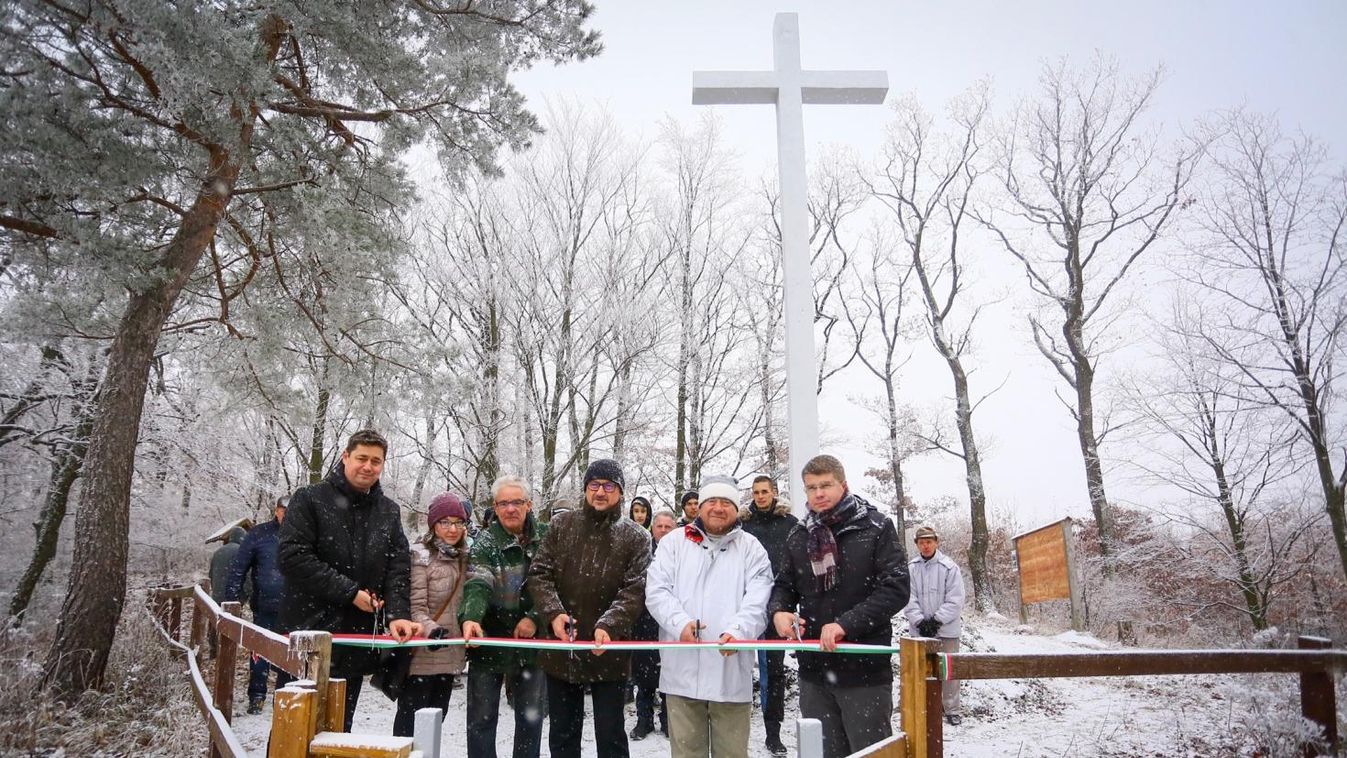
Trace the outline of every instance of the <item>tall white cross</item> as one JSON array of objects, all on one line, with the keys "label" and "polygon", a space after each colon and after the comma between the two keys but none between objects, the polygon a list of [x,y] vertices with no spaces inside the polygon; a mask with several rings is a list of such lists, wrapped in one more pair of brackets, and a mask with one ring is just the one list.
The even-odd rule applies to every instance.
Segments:
[{"label": "tall white cross", "polygon": [[784,304],[790,455],[789,489],[793,508],[798,515],[804,513],[806,500],[799,476],[804,464],[818,452],[817,368],[813,337],[815,312],[808,240],[807,182],[802,104],[882,104],[889,88],[886,71],[814,71],[801,69],[798,14],[780,12],[774,20],[774,71],[694,71],[692,104],[772,104],[776,105],[784,288]]}]

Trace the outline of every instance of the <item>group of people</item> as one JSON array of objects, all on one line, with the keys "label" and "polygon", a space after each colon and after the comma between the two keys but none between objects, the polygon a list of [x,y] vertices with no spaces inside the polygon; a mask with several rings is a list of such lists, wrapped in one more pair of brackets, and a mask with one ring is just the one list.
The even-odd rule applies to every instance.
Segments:
[{"label": "group of people", "polygon": [[[501,476],[491,486],[491,515],[474,540],[467,539],[468,509],[460,495],[442,492],[429,505],[426,536],[410,546],[399,522],[399,509],[378,484],[389,445],[380,434],[366,429],[353,435],[327,478],[280,502],[266,534],[248,535],[233,562],[227,593],[240,597],[250,572],[255,623],[284,631],[306,629],[365,634],[381,628],[400,642],[417,637],[465,639],[467,646],[418,647],[397,707],[393,733],[410,735],[417,708],[447,708],[455,678],[466,671],[466,745],[469,758],[495,756],[501,689],[509,688],[515,719],[514,758],[538,757],[545,717],[551,756],[579,758],[588,693],[598,756],[628,756],[628,739],[642,740],[655,730],[655,709],[674,756],[747,756],[755,664],[768,748],[775,756],[788,752],[779,735],[784,717],[785,653],[675,647],[628,653],[609,644],[632,639],[724,643],[765,639],[819,640],[817,650],[798,651],[800,716],[822,720],[825,755],[844,756],[892,735],[893,672],[888,654],[840,655],[834,652],[842,642],[891,646],[893,617],[902,612],[914,634],[950,639],[945,648],[956,650],[963,593],[958,565],[935,549],[939,538],[929,527],[917,531],[918,556],[908,562],[893,522],[849,488],[842,463],[828,454],[811,459],[802,472],[809,513],[800,521],[778,500],[776,483],[763,475],[753,481],[751,503],[740,512],[740,488],[728,477],[708,477],[680,499],[681,519],[635,496],[625,512],[626,484],[621,465],[607,458],[587,466],[580,505],[543,523],[535,514],[529,486],[521,477]],[[349,731],[364,679],[378,668],[377,649],[340,645],[333,647],[331,675],[346,678],[345,726]],[[473,646],[480,637],[582,641],[593,645],[583,651]],[[255,663],[249,687],[250,709],[265,702],[267,663]],[[624,726],[624,698],[634,684],[637,721],[629,733]],[[945,693],[947,715],[958,715],[957,683]],[[268,539],[275,539],[270,563],[257,557]],[[279,608],[266,605],[279,580]]]}]

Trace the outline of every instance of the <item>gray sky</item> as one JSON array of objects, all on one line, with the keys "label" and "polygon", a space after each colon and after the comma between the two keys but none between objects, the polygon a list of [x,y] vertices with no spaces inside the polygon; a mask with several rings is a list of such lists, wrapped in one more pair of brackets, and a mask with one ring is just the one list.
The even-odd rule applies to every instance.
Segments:
[{"label": "gray sky", "polygon": [[[1140,75],[1161,64],[1167,72],[1151,117],[1170,131],[1185,128],[1206,111],[1237,106],[1278,114],[1287,130],[1301,129],[1328,142],[1340,163],[1347,145],[1347,2],[1197,2],[1141,0],[1128,3],[1036,2],[856,2],[793,4],[766,2],[623,2],[599,0],[593,24],[604,34],[605,54],[581,64],[525,72],[515,80],[538,110],[546,98],[571,97],[605,106],[627,132],[654,136],[657,122],[667,115],[689,123],[703,110],[690,104],[692,70],[769,69],[773,15],[783,11],[799,12],[804,68],[883,69],[889,73],[891,99],[911,92],[932,113],[979,79],[991,78],[996,112],[1034,91],[1042,61],[1066,56],[1083,64],[1097,52],[1115,57],[1126,75]],[[992,444],[985,472],[991,508],[1013,509],[1021,528],[1056,517],[1089,513],[1073,426],[1051,391],[1062,386],[1027,340],[1023,303],[1011,299],[988,315],[977,356],[986,368],[973,378],[975,391],[986,391],[1006,380],[1006,385],[979,412],[980,434]],[[844,144],[862,155],[875,155],[892,112],[881,106],[807,106],[805,129],[812,157],[825,145]],[[774,170],[775,130],[771,106],[718,106],[726,145],[740,154],[747,177]],[[856,374],[826,390],[820,404],[826,427],[837,437],[871,421],[847,397],[878,390]],[[961,466],[931,455],[909,467],[915,496],[962,495]],[[934,407],[948,391],[948,373],[921,347],[906,384],[915,404]],[[989,246],[981,283],[983,298],[1018,289],[1017,272]],[[1109,495],[1119,500],[1144,500],[1155,495],[1117,473]],[[841,448],[853,479],[878,460],[865,457],[859,438]],[[1117,457],[1126,449],[1105,450]]]}]

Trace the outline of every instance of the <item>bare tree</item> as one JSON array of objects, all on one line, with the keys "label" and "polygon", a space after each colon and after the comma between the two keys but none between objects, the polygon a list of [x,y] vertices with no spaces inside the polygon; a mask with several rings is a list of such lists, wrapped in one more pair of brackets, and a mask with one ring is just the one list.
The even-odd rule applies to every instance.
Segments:
[{"label": "bare tree", "polygon": [[1207,347],[1239,371],[1234,391],[1246,400],[1277,409],[1293,421],[1299,443],[1308,447],[1343,570],[1347,577],[1347,518],[1344,514],[1344,489],[1347,484],[1347,465],[1333,463],[1345,443],[1342,416],[1336,409],[1338,368],[1347,313],[1347,274],[1344,270],[1343,232],[1347,222],[1347,173],[1328,174],[1326,149],[1312,139],[1285,137],[1274,119],[1237,112],[1226,114],[1216,126],[1219,131],[1213,145],[1212,174],[1201,200],[1205,244],[1197,250],[1187,278],[1217,298],[1221,308],[1212,313],[1213,327],[1205,331]]},{"label": "bare tree", "polygon": [[1257,631],[1268,627],[1268,609],[1276,589],[1299,576],[1299,567],[1291,560],[1292,550],[1305,529],[1274,530],[1272,522],[1286,517],[1267,503],[1277,497],[1273,490],[1304,467],[1294,454],[1295,429],[1285,416],[1241,395],[1239,370],[1210,353],[1206,328],[1214,314],[1195,305],[1178,304],[1167,323],[1161,326],[1161,365],[1147,371],[1127,392],[1144,421],[1138,442],[1149,454],[1133,456],[1129,461],[1156,480],[1178,488],[1192,500],[1165,511],[1167,517],[1184,525],[1192,536],[1181,549],[1204,557],[1201,571],[1231,587],[1242,601],[1241,611]]},{"label": "bare tree", "polygon": [[1161,158],[1156,134],[1143,132],[1141,121],[1160,83],[1160,70],[1134,82],[1122,79],[1114,62],[1098,59],[1085,72],[1074,72],[1063,62],[1042,71],[1040,98],[1024,105],[1002,136],[1004,153],[999,173],[1006,200],[1001,214],[980,214],[980,218],[1022,266],[1030,291],[1044,301],[1055,315],[1033,314],[1029,318],[1034,344],[1072,390],[1071,398],[1061,400],[1075,419],[1092,511],[1099,528],[1100,548],[1107,561],[1115,537],[1099,450],[1110,429],[1095,409],[1098,365],[1108,350],[1102,340],[1118,314],[1112,309],[1122,282],[1170,224],[1191,175],[1197,151],[1180,148],[1172,158]]},{"label": "bare tree", "polygon": [[973,419],[977,404],[970,393],[969,370],[965,364],[980,306],[968,307],[962,232],[980,170],[976,164],[981,148],[981,128],[988,109],[988,93],[985,83],[951,106],[950,113],[956,130],[945,140],[932,134],[933,121],[911,100],[899,104],[884,149],[883,161],[870,189],[892,212],[926,313],[929,339],[949,369],[954,388],[955,422],[960,445],[957,450],[934,438],[934,446],[963,460],[970,505],[971,531],[969,562],[975,593],[975,607],[981,612],[991,612],[995,605],[987,562],[989,540],[986,513],[986,495]]}]

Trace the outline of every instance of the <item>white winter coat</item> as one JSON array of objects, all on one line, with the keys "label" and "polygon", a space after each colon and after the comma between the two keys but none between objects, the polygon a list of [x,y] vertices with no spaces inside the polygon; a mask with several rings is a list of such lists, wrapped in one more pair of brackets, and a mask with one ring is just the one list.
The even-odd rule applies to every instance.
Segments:
[{"label": "white winter coat", "polygon": [[908,562],[908,570],[910,581],[910,599],[902,612],[908,622],[912,636],[918,634],[916,625],[926,617],[933,617],[942,623],[937,635],[941,638],[958,638],[961,634],[961,615],[965,601],[965,592],[960,568],[954,560],[937,550],[931,559],[927,560],[918,555]]},{"label": "white winter coat", "polygon": [[[766,607],[774,578],[768,555],[758,540],[737,525],[715,547],[693,524],[673,531],[663,537],[647,572],[646,607],[659,626],[661,641],[676,641],[687,623],[698,619],[705,627],[700,634],[703,641],[716,641],[726,632],[736,639],[758,639],[766,627]],[[752,670],[756,657],[749,651],[725,657],[715,650],[661,650],[660,692],[701,700],[746,703],[752,700]]]}]

